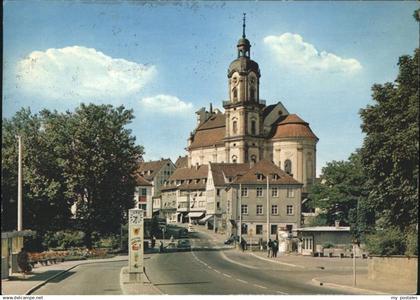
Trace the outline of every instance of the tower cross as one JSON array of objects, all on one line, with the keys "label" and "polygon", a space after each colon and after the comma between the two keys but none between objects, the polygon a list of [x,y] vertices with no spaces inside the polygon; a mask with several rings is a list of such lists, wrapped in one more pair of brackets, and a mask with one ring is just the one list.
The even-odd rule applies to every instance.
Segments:
[{"label": "tower cross", "polygon": [[245,25],[246,18],[246,13],[243,13],[243,31],[242,38],[245,38],[246,37],[245,32],[246,23]]}]

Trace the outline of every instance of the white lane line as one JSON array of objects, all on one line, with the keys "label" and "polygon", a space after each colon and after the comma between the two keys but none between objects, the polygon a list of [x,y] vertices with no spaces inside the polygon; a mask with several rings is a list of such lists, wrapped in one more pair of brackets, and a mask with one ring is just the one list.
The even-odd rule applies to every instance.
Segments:
[{"label": "white lane line", "polygon": [[223,273],[224,276],[227,277],[231,278],[232,276],[228,274]]},{"label": "white lane line", "polygon": [[286,295],[288,294],[280,291],[276,291],[276,293],[284,295]]},{"label": "white lane line", "polygon": [[221,272],[215,269],[212,270],[220,274]]},{"label": "white lane line", "polygon": [[210,269],[214,269],[212,267],[208,265],[207,267]]},{"label": "white lane line", "polygon": [[234,264],[239,265],[246,268],[253,269],[259,269],[259,268],[252,266],[241,263],[233,260],[229,258],[225,255],[223,251],[220,252],[220,253],[223,258],[228,261]]},{"label": "white lane line", "polygon": [[239,279],[235,279],[238,281],[242,283],[248,284],[248,282],[244,280]]},{"label": "white lane line", "polygon": [[254,284],[254,286],[264,289],[268,289],[265,287],[260,285]]},{"label": "white lane line", "polygon": [[305,268],[304,266],[287,263],[281,262],[275,260],[264,258],[252,253],[248,253],[251,255],[261,260],[272,262],[282,265],[284,265],[292,267],[301,268]]}]

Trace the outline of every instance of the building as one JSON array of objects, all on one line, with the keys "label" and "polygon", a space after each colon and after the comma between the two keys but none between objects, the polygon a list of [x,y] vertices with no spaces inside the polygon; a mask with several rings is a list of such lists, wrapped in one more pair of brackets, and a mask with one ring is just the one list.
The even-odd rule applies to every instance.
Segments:
[{"label": "building", "polygon": [[[145,184],[144,180],[145,181],[151,184],[151,200],[150,209],[152,213],[150,216],[158,213],[161,207],[161,188],[165,181],[171,176],[175,169],[175,166],[170,159],[161,159],[156,161],[142,162],[140,163],[136,172],[136,175],[140,176],[143,180],[138,182]],[[147,184],[136,187],[136,194],[138,189],[148,189],[150,188]],[[139,196],[137,193],[134,197]]]},{"label": "building", "polygon": [[228,188],[226,212],[227,219],[226,223],[228,227],[227,232],[231,234],[240,234],[248,241],[251,239],[257,240],[261,239],[267,241],[267,237],[275,239],[280,229],[292,232],[292,230],[300,227],[301,215],[301,196],[302,184],[286,173],[273,163],[266,160],[261,160],[253,165],[242,175],[238,175]]},{"label": "building", "polygon": [[134,195],[135,207],[143,210],[144,212],[144,217],[149,218],[153,217],[152,216],[152,193],[153,185],[143,177],[140,175],[136,174],[134,178],[136,183],[135,191]]},{"label": "building", "polygon": [[251,59],[250,54],[251,45],[245,34],[245,21],[244,19],[243,34],[237,44],[237,57],[229,66],[227,75],[228,95],[228,100],[223,102],[224,113],[217,109],[213,110],[211,104],[209,112],[203,107],[197,113],[197,125],[188,140],[188,166],[205,165],[212,163],[254,163],[264,159],[273,162],[296,180],[303,184],[303,194],[306,195],[308,186],[312,184],[315,177],[316,159],[316,146],[318,139],[307,123],[295,114],[290,114],[281,102],[267,106],[265,101],[260,98],[261,72],[258,63]]}]

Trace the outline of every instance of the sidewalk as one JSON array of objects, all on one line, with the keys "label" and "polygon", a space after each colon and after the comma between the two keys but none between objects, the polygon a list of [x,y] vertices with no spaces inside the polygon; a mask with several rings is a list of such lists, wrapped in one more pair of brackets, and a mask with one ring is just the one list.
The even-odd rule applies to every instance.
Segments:
[{"label": "sidewalk", "polygon": [[73,261],[64,262],[46,266],[35,267],[30,274],[25,276],[20,273],[14,274],[7,279],[1,281],[2,289],[1,293],[4,295],[24,295],[29,294],[37,289],[49,281],[58,276],[80,265],[86,264],[97,263],[112,261],[120,261],[127,260],[128,256],[118,256],[108,259],[96,259]]},{"label": "sidewalk", "polygon": [[120,274],[120,286],[122,291],[124,295],[161,295],[162,293],[152,284],[148,278],[146,273],[140,274],[137,279],[131,278],[128,272],[128,267],[122,267]]}]

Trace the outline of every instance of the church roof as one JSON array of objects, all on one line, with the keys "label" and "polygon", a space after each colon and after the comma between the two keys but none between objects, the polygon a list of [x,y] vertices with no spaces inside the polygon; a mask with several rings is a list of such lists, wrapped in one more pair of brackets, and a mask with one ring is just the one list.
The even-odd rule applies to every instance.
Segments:
[{"label": "church roof", "polygon": [[274,130],[273,134],[272,139],[283,138],[297,137],[310,138],[318,140],[316,136],[310,128],[308,123],[303,120],[295,114],[289,114],[284,119],[279,122]]},{"label": "church roof", "polygon": [[181,168],[188,167],[188,157],[186,156],[182,156],[184,157],[179,156],[175,163],[176,168]]},{"label": "church roof", "polygon": [[221,113],[216,113],[207,120],[197,128],[192,138],[192,142],[189,148],[191,149],[203,147],[224,145],[223,139],[225,136],[225,114]]},{"label": "church roof", "polygon": [[265,176],[269,175],[269,184],[274,185],[301,185],[301,183],[297,181],[292,177],[282,170],[272,162],[267,160],[261,160],[248,170],[245,174],[234,181],[234,184],[258,184],[256,185],[266,184],[266,178],[258,179],[258,174],[261,174]]},{"label": "church roof", "polygon": [[254,61],[247,57],[240,57],[231,62],[231,63],[228,70],[228,77],[229,77],[235,72],[245,72],[254,71],[259,77],[260,75],[260,71],[258,63]]}]

